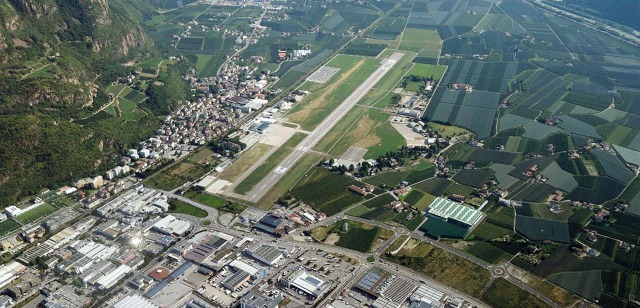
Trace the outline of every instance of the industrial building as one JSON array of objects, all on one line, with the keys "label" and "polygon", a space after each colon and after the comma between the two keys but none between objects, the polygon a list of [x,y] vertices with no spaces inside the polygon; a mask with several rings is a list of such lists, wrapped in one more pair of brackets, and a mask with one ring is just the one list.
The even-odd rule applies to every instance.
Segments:
[{"label": "industrial building", "polygon": [[222,282],[222,285],[229,290],[234,291],[238,289],[246,282],[250,279],[251,275],[244,271],[240,270],[235,273],[226,279]]},{"label": "industrial building", "polygon": [[139,295],[135,294],[134,295],[130,295],[126,297],[114,304],[113,308],[129,308],[133,307],[138,308],[155,308],[159,307],[157,306],[147,299]]},{"label": "industrial building", "polygon": [[202,241],[192,249],[184,255],[185,260],[186,259],[205,266],[209,265],[209,260],[215,253],[224,248],[228,240],[215,236],[208,236]]},{"label": "industrial building", "polygon": [[267,265],[272,266],[276,266],[283,258],[283,253],[275,247],[268,245],[263,244],[251,250],[247,250],[246,254],[255,259]]},{"label": "industrial building", "polygon": [[284,230],[285,222],[281,219],[272,215],[268,215],[261,218],[253,227],[264,232],[274,235],[279,236],[283,234]]},{"label": "industrial building", "polygon": [[376,297],[380,296],[383,290],[387,288],[387,287],[394,278],[392,274],[379,268],[373,268],[368,271],[356,282],[355,287],[366,293]]},{"label": "industrial building", "polygon": [[251,290],[240,299],[240,308],[276,308],[282,300],[282,295],[279,291],[275,291],[267,293],[263,293],[258,291]]},{"label": "industrial building", "polygon": [[427,216],[436,218],[467,228],[472,228],[481,221],[484,216],[482,212],[463,205],[459,203],[439,197],[438,196],[429,206]]},{"label": "industrial building", "polygon": [[133,269],[126,265],[120,265],[119,267],[109,273],[98,280],[95,284],[97,288],[102,290],[106,290],[112,287],[121,279],[128,273]]},{"label": "industrial building", "polygon": [[191,226],[189,222],[179,219],[172,215],[168,215],[153,224],[153,229],[161,233],[170,235],[183,236],[190,230]]},{"label": "industrial building", "polygon": [[19,274],[20,274],[26,270],[26,266],[23,265],[15,261],[12,261],[8,263],[0,266],[0,288],[3,288],[13,281],[18,278]]},{"label": "industrial building", "polygon": [[301,291],[313,298],[320,298],[324,293],[328,291],[330,287],[330,283],[324,281],[319,278],[309,274],[305,271],[299,271],[286,278],[284,282],[287,287],[290,287]]},{"label": "industrial building", "polygon": [[54,308],[77,307],[88,307],[91,303],[91,299],[86,297],[75,294],[72,288],[63,287],[50,294],[46,299],[44,307],[47,308]]}]

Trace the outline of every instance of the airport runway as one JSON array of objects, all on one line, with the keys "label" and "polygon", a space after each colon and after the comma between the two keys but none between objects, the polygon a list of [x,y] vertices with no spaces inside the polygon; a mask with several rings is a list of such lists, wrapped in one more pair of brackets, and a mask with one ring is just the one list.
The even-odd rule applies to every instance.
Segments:
[{"label": "airport runway", "polygon": [[303,155],[314,147],[346,114],[355,105],[367,94],[370,90],[405,54],[401,52],[396,52],[391,56],[351,94],[300,143],[293,152],[255,186],[247,194],[245,199],[251,202],[257,202],[268,192]]}]

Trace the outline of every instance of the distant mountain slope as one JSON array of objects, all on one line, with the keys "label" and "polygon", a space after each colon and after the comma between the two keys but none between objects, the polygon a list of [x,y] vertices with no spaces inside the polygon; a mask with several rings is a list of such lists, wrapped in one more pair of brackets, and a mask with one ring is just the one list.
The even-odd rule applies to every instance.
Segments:
[{"label": "distant mountain slope", "polygon": [[153,53],[153,41],[148,37],[139,21],[152,10],[144,1],[130,0],[0,0],[0,207],[6,206],[45,187],[51,188],[68,183],[82,176],[93,175],[113,166],[115,154],[153,134],[159,122],[152,112],[145,112],[150,115],[133,122],[125,122],[119,118],[103,117],[96,121],[78,121],[94,114],[111,100],[103,88],[118,77],[128,75],[132,70],[120,64],[139,56],[141,52]]},{"label": "distant mountain slope", "polygon": [[591,0],[565,0],[565,4],[571,8],[580,12],[586,13],[603,19],[610,20],[614,22],[634,28],[636,30],[640,31],[640,19],[638,15],[640,11],[640,0],[617,0],[613,1]]}]

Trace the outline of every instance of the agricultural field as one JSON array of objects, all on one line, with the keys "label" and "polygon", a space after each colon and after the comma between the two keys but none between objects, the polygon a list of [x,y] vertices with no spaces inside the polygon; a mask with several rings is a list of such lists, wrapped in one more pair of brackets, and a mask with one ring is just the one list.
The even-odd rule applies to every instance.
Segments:
[{"label": "agricultural field", "polygon": [[548,280],[589,300],[597,300],[603,292],[603,285],[600,271],[584,271],[582,272],[568,272],[551,275]]},{"label": "agricultural field", "polygon": [[335,227],[341,227],[345,222],[348,226],[346,232],[340,236],[340,238],[336,244],[338,246],[362,252],[366,252],[370,251],[381,231],[380,228],[369,225],[356,223],[352,221],[338,221]]},{"label": "agricultural field", "polygon": [[112,94],[113,98],[110,103],[106,106],[104,110],[111,115],[122,119],[126,121],[136,121],[148,115],[147,112],[137,106],[146,100],[146,95],[127,86],[123,85],[112,85],[107,88],[105,92]]},{"label": "agricultural field", "polygon": [[436,58],[440,55],[440,51],[442,44],[440,37],[437,31],[424,29],[407,28],[402,34],[401,40],[398,49],[417,53],[420,57]]},{"label": "agricultural field", "polygon": [[[291,194],[308,204],[317,211],[323,212],[330,216],[333,215],[362,200],[361,197],[347,190],[350,185],[359,183],[346,177],[335,174],[321,167],[316,167],[308,174],[303,181],[299,182],[296,186],[291,189]],[[331,190],[331,194],[324,193]]]},{"label": "agricultural field", "polygon": [[473,296],[480,296],[484,287],[490,279],[490,273],[486,270],[469,261],[436,247],[424,242],[420,242],[414,239],[410,239],[408,243],[395,255],[391,255],[386,253],[380,257],[389,261],[408,267],[445,284]]},{"label": "agricultural field", "polygon": [[466,249],[466,252],[479,258],[490,263],[496,264],[501,262],[510,260],[514,256],[488,243],[482,242],[478,242]]},{"label": "agricultural field", "polygon": [[512,308],[521,307],[547,307],[547,305],[532,295],[501,278],[496,279],[482,295],[481,300],[490,305],[496,307],[514,307]]}]

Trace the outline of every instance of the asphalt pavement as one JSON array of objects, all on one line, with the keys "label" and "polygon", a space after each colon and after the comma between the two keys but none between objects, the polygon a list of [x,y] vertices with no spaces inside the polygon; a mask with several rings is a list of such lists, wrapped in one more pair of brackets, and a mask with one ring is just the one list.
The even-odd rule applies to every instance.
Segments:
[{"label": "asphalt pavement", "polygon": [[247,195],[246,201],[257,202],[284,176],[286,172],[321,140],[346,114],[355,105],[366,95],[373,86],[383,78],[386,74],[405,54],[401,52],[395,52],[370,76],[359,86],[298,145],[294,151],[256,185]]}]

